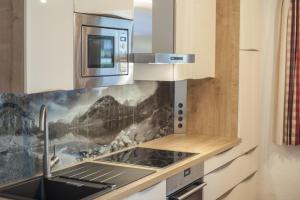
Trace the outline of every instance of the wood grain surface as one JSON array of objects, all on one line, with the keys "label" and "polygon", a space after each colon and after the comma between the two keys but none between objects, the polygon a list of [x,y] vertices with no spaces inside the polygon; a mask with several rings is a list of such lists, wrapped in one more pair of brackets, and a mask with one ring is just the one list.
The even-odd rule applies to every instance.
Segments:
[{"label": "wood grain surface", "polygon": [[197,134],[206,134],[228,136],[237,136],[238,124],[238,102],[239,68],[239,37],[240,23],[239,18],[240,4],[239,0],[217,0],[217,11],[216,62],[216,79],[193,80],[189,80],[188,85],[188,133]]},{"label": "wood grain surface", "polygon": [[[127,197],[133,194],[144,190],[184,170],[202,162],[239,144],[242,140],[235,138],[206,135],[188,135],[176,134],[148,142],[144,144],[140,145],[140,147],[177,151],[182,151],[187,152],[198,153],[198,154],[171,166],[161,169],[157,169],[157,172],[151,175],[116,190],[112,192],[97,198],[97,200],[119,200],[123,198]],[[123,166],[129,166],[127,165],[120,165]]]},{"label": "wood grain surface", "polygon": [[0,3],[0,92],[23,92],[25,86],[24,81],[24,0],[1,0]]}]

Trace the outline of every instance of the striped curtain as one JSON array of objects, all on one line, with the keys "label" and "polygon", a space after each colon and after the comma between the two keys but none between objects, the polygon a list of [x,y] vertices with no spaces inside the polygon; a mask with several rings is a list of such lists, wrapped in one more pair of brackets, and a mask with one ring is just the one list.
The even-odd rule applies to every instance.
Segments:
[{"label": "striped curtain", "polygon": [[274,142],[280,145],[300,145],[300,0],[278,0],[276,19],[276,30],[275,35],[277,39],[276,46],[276,65],[274,71],[275,75],[274,82],[275,107],[274,122]]},{"label": "striped curtain", "polygon": [[300,0],[290,0],[288,6],[287,18],[286,37],[286,41],[285,82],[284,106],[283,139],[283,144],[288,145],[300,145]]}]

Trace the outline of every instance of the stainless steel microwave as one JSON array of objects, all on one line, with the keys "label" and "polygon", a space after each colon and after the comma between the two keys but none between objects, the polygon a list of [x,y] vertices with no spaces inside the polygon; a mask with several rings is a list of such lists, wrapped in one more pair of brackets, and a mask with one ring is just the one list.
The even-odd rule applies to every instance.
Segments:
[{"label": "stainless steel microwave", "polygon": [[133,83],[133,64],[129,60],[131,53],[133,22],[132,20],[109,16],[100,16],[87,14],[75,13],[74,50],[74,66],[75,88],[88,88],[100,86],[116,85],[120,85]]}]

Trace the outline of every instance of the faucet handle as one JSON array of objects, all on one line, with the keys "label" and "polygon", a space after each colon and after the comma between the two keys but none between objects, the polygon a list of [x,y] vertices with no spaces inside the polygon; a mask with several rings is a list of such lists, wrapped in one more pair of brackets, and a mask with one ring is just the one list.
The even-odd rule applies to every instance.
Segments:
[{"label": "faucet handle", "polygon": [[56,156],[56,145],[54,145],[53,148],[53,153],[54,151],[52,158],[51,156],[50,164],[50,168],[53,168],[57,163],[58,165],[58,163],[60,160],[58,156]]},{"label": "faucet handle", "polygon": [[56,154],[56,145],[53,145],[53,154],[51,158],[51,160],[53,160],[57,158],[58,156]]},{"label": "faucet handle", "polygon": [[53,157],[56,157],[56,145],[54,145],[53,148]]}]

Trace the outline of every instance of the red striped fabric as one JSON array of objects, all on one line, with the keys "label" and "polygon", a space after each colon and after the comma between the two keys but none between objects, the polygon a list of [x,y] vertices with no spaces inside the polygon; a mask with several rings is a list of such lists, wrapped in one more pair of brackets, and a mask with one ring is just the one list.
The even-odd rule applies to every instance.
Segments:
[{"label": "red striped fabric", "polygon": [[296,115],[295,140],[294,144],[297,145],[299,145],[299,124],[300,126],[299,119],[299,109],[300,105],[299,98],[300,93],[299,90],[299,70],[300,58],[300,54],[299,49],[300,51],[300,47],[299,40],[300,42],[299,20],[299,0],[296,1],[296,21],[297,26],[296,33],[297,35],[296,46],[296,74],[295,72],[296,80],[296,87],[295,85],[296,91],[295,90],[296,100]]},{"label": "red striped fabric", "polygon": [[288,16],[287,39],[286,64],[286,82],[285,93],[284,128],[284,135],[283,140],[284,144],[289,145],[300,145],[300,0],[291,0],[291,2]]}]

